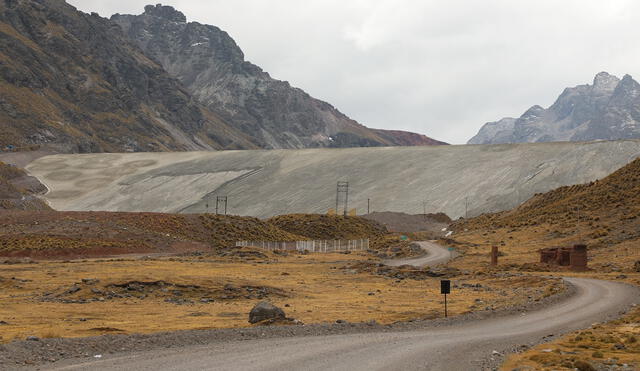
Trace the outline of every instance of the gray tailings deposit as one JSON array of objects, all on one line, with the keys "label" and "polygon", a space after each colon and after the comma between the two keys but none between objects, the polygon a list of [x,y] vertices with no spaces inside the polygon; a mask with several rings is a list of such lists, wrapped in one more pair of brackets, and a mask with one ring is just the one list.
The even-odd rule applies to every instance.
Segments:
[{"label": "gray tailings deposit", "polygon": [[640,140],[625,140],[582,143],[568,142],[557,143],[374,148],[238,151],[162,153],[94,154],[53,155],[40,158],[28,165],[27,170],[42,181],[50,191],[45,197],[56,210],[135,211],[198,213],[215,211],[216,196],[228,196],[229,213],[262,217],[290,213],[324,213],[335,206],[337,181],[349,181],[349,208],[356,208],[359,215],[367,212],[367,198],[371,203],[371,211],[394,211],[419,214],[426,208],[427,212],[443,212],[453,218],[464,216],[467,203],[469,216],[513,208],[533,195],[562,186],[583,183],[602,178],[640,156]]}]

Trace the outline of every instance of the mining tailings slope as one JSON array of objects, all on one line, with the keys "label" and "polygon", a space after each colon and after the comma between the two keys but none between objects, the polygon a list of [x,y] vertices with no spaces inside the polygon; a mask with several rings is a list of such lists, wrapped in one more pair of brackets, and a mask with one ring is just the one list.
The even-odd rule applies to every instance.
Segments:
[{"label": "mining tailings slope", "polygon": [[371,210],[422,213],[426,205],[427,212],[444,212],[454,218],[510,209],[536,194],[562,186],[588,182],[604,177],[640,155],[640,140],[522,144],[324,149],[112,154],[73,154],[46,156],[31,162],[26,169],[42,181],[51,191],[45,197],[56,210],[137,211],[195,213],[215,212],[216,196],[228,196],[228,211],[234,214],[263,217],[289,213],[325,213],[336,205],[336,181],[349,181],[349,209],[356,208],[359,214],[365,213],[370,198]]}]

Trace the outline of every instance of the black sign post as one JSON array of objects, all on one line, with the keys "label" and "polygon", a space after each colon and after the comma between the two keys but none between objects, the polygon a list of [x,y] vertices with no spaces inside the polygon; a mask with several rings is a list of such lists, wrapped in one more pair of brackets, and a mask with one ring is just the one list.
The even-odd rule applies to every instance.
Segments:
[{"label": "black sign post", "polygon": [[449,317],[448,316],[447,305],[447,294],[450,294],[451,288],[451,284],[450,280],[441,280],[441,292],[444,296],[445,314],[445,318]]}]

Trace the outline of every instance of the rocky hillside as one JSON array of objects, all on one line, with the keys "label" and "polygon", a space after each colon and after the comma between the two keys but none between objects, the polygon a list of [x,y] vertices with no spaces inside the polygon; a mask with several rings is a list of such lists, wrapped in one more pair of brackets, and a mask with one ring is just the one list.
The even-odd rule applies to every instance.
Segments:
[{"label": "rocky hillside", "polygon": [[195,98],[247,135],[253,136],[262,148],[346,147],[444,144],[423,135],[405,132],[369,129],[344,115],[328,103],[315,99],[300,89],[292,87],[288,82],[274,79],[259,67],[245,60],[243,52],[229,35],[217,27],[187,21],[185,15],[169,6],[149,5],[141,15],[115,15],[110,19],[120,25],[129,38],[135,41],[146,54],[163,65],[167,71],[181,81]]},{"label": "rocky hillside", "polygon": [[577,238],[587,242],[592,246],[611,246],[626,241],[640,240],[640,158],[601,180],[586,184],[562,187],[546,193],[538,194],[517,208],[510,211],[485,215],[457,223],[456,230],[486,231],[490,234],[500,229],[505,229],[511,233],[528,231],[535,234],[542,234],[547,239]]},{"label": "rocky hillside", "polygon": [[251,139],[196,102],[182,85],[126,38],[119,27],[107,19],[80,12],[62,0],[0,0],[0,112],[0,148],[11,146],[20,148],[42,145],[64,152],[139,151],[157,151],[234,148],[257,148]]},{"label": "rocky hillside", "polygon": [[23,170],[11,165],[0,162],[0,210],[50,210],[50,207],[45,202],[38,198],[38,194],[42,194],[46,191],[46,187],[35,178],[27,175]]},{"label": "rocky hillside", "polygon": [[302,236],[312,239],[356,239],[380,237],[387,233],[386,227],[374,221],[359,217],[351,216],[346,217],[317,214],[290,214],[288,215],[281,215],[268,219],[268,222],[283,230],[293,234]]},{"label": "rocky hillside", "polygon": [[476,135],[467,143],[472,144],[487,144],[526,142],[573,141],[610,140],[640,138],[640,85],[628,74],[621,79],[602,71],[596,75],[592,85],[587,84],[565,89],[553,105],[546,110],[537,105],[530,108],[519,118],[507,118],[485,124]]}]

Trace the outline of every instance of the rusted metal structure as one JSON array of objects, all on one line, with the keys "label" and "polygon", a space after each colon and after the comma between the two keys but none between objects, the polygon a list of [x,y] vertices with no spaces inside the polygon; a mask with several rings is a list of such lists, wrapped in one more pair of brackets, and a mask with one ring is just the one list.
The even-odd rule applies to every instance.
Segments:
[{"label": "rusted metal structure", "polygon": [[583,271],[587,270],[587,246],[583,244],[578,244],[571,247],[559,247],[540,249],[540,262],[542,263],[568,267],[574,271]]},{"label": "rusted metal structure", "polygon": [[498,256],[499,252],[498,250],[498,246],[492,246],[491,255],[491,266],[497,266],[498,264]]}]

